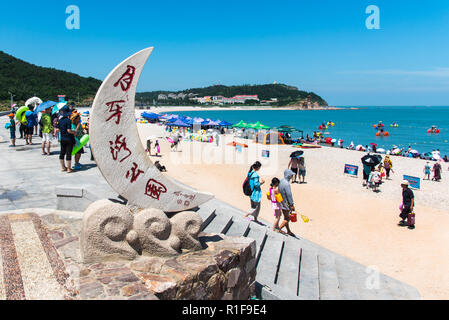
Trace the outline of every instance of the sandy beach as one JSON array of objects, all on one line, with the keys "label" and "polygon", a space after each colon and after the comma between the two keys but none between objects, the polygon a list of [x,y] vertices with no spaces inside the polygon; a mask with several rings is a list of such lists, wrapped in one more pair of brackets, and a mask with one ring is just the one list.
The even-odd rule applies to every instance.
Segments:
[{"label": "sandy beach", "polygon": [[[399,157],[392,157],[394,174],[380,188],[381,192],[377,193],[362,187],[361,168],[358,178],[343,175],[344,164],[361,165],[360,158],[366,153],[335,148],[305,149],[305,162],[307,171],[306,184],[292,184],[292,190],[297,211],[309,217],[311,221],[306,224],[301,221],[291,224],[292,231],[299,237],[305,238],[365,265],[375,267],[383,273],[416,287],[425,299],[447,299],[449,295],[449,277],[447,273],[449,266],[449,252],[446,247],[449,237],[447,230],[449,223],[448,207],[449,203],[447,173],[449,165],[443,164],[442,182],[422,181],[421,190],[415,190],[416,230],[397,227],[399,211],[398,207],[402,200],[400,183],[404,174],[423,178],[424,160]],[[178,152],[170,152],[169,142],[161,137],[167,136],[163,126],[148,124],[137,124],[143,144],[150,135],[158,136],[162,157],[151,157],[153,161],[159,160],[168,170],[167,174],[197,189],[213,193],[217,198],[245,211],[249,209],[249,198],[242,194],[242,184],[250,165],[256,160],[262,161],[261,177],[267,182],[261,187],[264,195],[268,190],[272,177],[282,178],[289,161],[289,154],[298,149],[291,146],[265,146],[244,140],[250,146],[240,153],[226,144],[234,140],[231,135],[221,136],[220,144],[183,141]],[[268,201],[263,196],[260,218],[269,223],[266,228],[271,228],[274,217]],[[270,158],[261,158],[261,150],[270,150]],[[136,115],[141,113],[136,109]]]}]

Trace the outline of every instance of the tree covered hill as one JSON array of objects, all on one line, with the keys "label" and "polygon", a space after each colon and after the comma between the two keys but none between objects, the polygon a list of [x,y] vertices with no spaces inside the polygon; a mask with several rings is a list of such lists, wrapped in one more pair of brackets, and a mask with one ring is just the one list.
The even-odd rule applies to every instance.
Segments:
[{"label": "tree covered hill", "polygon": [[[44,100],[57,100],[57,95],[64,94],[71,100],[77,100],[79,95],[80,102],[90,104],[102,82],[92,77],[83,77],[76,74],[51,68],[37,66],[19,59],[0,51],[0,107],[9,108],[10,91],[14,94],[14,102],[21,104],[31,97],[37,96]],[[232,97],[236,95],[258,95],[260,100],[268,100],[272,98],[277,98],[278,102],[272,104],[277,106],[294,105],[300,105],[307,103],[322,106],[327,106],[326,101],[314,93],[299,90],[295,87],[282,84],[265,84],[261,85],[238,85],[232,86],[216,85],[203,88],[195,88],[175,92],[169,91],[159,91],[136,93],[136,102],[144,102],[151,105],[155,101],[162,104],[158,99],[158,94],[181,93],[201,96],[217,96]],[[190,105],[194,102],[187,98],[183,99],[165,101],[169,104]]]},{"label": "tree covered hill", "polygon": [[200,96],[217,96],[232,97],[236,95],[258,95],[260,100],[268,100],[272,98],[278,98],[278,105],[289,105],[309,99],[311,103],[316,103],[322,106],[327,106],[327,103],[324,99],[312,92],[302,91],[295,87],[282,84],[264,84],[262,85],[238,85],[234,86],[216,85],[203,88],[196,88],[179,91],[158,91],[138,93],[136,99],[138,101],[147,101],[151,103],[153,100],[158,101],[158,94],[164,94],[166,95],[171,93],[176,94],[182,93],[187,94],[191,93]]},{"label": "tree covered hill", "polygon": [[57,95],[64,94],[69,98],[74,100],[78,98],[78,93],[81,100],[94,97],[102,81],[90,77],[86,78],[73,73],[57,70],[53,68],[40,67],[26,62],[0,51],[0,100],[9,100],[10,98],[8,91],[14,93],[14,101],[24,101],[35,95],[39,97],[43,100],[55,100]]}]

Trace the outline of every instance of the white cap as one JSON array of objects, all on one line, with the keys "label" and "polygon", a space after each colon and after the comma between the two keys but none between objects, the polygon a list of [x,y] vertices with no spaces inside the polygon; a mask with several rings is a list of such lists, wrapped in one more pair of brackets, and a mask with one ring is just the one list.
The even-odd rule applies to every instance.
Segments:
[{"label": "white cap", "polygon": [[409,181],[405,180],[403,180],[401,184],[401,185],[405,185],[408,186],[409,185]]}]

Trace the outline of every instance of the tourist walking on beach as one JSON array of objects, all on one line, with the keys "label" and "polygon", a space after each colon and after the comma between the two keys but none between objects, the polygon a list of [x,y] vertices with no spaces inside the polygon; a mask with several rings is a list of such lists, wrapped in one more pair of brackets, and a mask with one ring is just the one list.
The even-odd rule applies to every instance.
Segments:
[{"label": "tourist walking on beach", "polygon": [[148,155],[151,156],[151,152],[152,142],[150,137],[148,138],[147,139],[147,143],[146,141],[147,149],[146,151],[150,154]]},{"label": "tourist walking on beach", "polygon": [[294,183],[298,183],[297,178],[298,173],[299,159],[298,157],[295,157],[291,158],[289,163],[288,165],[288,169],[290,169],[294,174],[294,178],[292,182],[292,184]]},{"label": "tourist walking on beach", "polygon": [[409,188],[409,183],[407,180],[403,180],[401,184],[402,190],[402,200],[401,211],[400,216],[402,220],[400,221],[398,225],[401,226],[408,226],[409,229],[413,229],[415,228],[414,217],[411,217],[414,207],[414,195],[413,191]]},{"label": "tourist walking on beach", "polygon": [[254,219],[254,222],[258,223],[257,219],[260,212],[261,204],[261,186],[266,182],[262,179],[261,179],[258,173],[261,167],[261,163],[257,160],[250,168],[247,176],[249,181],[249,185],[252,192],[250,197],[251,209],[249,213],[246,213],[244,217],[246,218],[250,215],[252,215]]},{"label": "tourist walking on beach", "polygon": [[432,180],[436,181],[440,181],[441,179],[441,169],[442,169],[440,164],[437,162],[436,162],[433,167],[434,176],[433,176]]},{"label": "tourist walking on beach", "polygon": [[284,218],[284,220],[279,227],[279,229],[286,228],[288,235],[295,237],[295,234],[292,233],[289,227],[290,215],[291,212],[295,211],[294,203],[292,194],[291,190],[290,179],[294,176],[294,172],[288,169],[284,170],[284,178],[280,181],[279,188],[278,188],[283,200],[281,203],[281,208]]},{"label": "tourist walking on beach", "polygon": [[[423,180],[429,180],[430,180],[431,168],[429,161],[427,161],[425,165],[423,170],[424,174],[424,176]],[[427,176],[427,179],[426,178]]]},{"label": "tourist walking on beach", "polygon": [[42,138],[42,155],[50,155],[51,141],[51,139],[54,129],[52,125],[51,116],[50,116],[52,108],[50,107],[48,108],[42,112],[41,120]]},{"label": "tourist walking on beach", "polygon": [[363,164],[363,180],[362,185],[367,187],[368,189],[368,183],[369,175],[370,175],[373,168],[372,166],[366,165],[364,162]]},{"label": "tourist walking on beach", "polygon": [[160,155],[160,146],[158,140],[156,140],[155,145],[156,156],[159,157]]},{"label": "tourist walking on beach", "polygon": [[[75,142],[74,136],[75,132],[71,129],[72,125],[71,121],[69,118],[72,112],[67,106],[66,106],[61,109],[62,117],[58,123],[58,128],[60,135],[60,155],[59,157],[61,166],[61,170],[69,173],[73,172],[71,168],[72,152]],[[66,161],[65,164],[64,157]]]},{"label": "tourist walking on beach", "polygon": [[384,162],[384,166],[386,173],[386,179],[388,180],[390,176],[390,171],[392,171],[392,162],[389,156],[387,156],[389,155],[385,156]]},{"label": "tourist walking on beach", "polygon": [[[75,111],[71,114],[70,118],[72,123],[71,128],[74,133],[75,143],[75,145],[79,145],[81,139],[84,135],[84,133],[81,122],[81,114]],[[75,164],[73,168],[73,170],[80,170],[82,167],[81,163],[80,165],[80,160],[81,156],[84,152],[84,148],[82,146],[81,148],[75,155]]]},{"label": "tourist walking on beach", "polygon": [[[306,172],[305,161],[304,157],[300,157],[299,159],[298,168],[299,179],[299,183],[305,183],[305,178]],[[301,180],[302,177],[302,182]]]},{"label": "tourist walking on beach", "polygon": [[271,203],[272,208],[274,211],[275,220],[273,226],[273,231],[284,234],[286,233],[280,229],[279,226],[280,219],[282,214],[282,210],[280,204],[281,201],[282,203],[282,197],[280,193],[278,188],[280,183],[279,179],[275,177],[276,178],[273,178],[270,186],[269,195],[269,199]]}]

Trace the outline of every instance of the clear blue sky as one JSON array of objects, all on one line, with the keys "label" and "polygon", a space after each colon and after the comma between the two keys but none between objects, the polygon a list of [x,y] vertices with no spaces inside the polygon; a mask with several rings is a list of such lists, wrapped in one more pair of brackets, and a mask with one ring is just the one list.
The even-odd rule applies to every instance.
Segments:
[{"label": "clear blue sky", "polygon": [[[449,105],[449,0],[420,1],[400,0],[389,1],[371,0],[263,1],[219,1],[215,0],[201,1],[119,1],[85,0],[60,1],[10,1],[1,5],[0,16],[0,50],[37,65],[52,67],[102,79],[123,59],[147,46],[154,46],[155,50],[141,77],[138,91],[173,90],[206,86],[218,83],[229,85],[237,84],[286,83],[321,95],[332,105]],[[80,7],[81,30],[68,30],[65,26],[67,5],[73,5]],[[369,30],[365,27],[366,7],[372,4],[380,8],[380,30]]]}]

